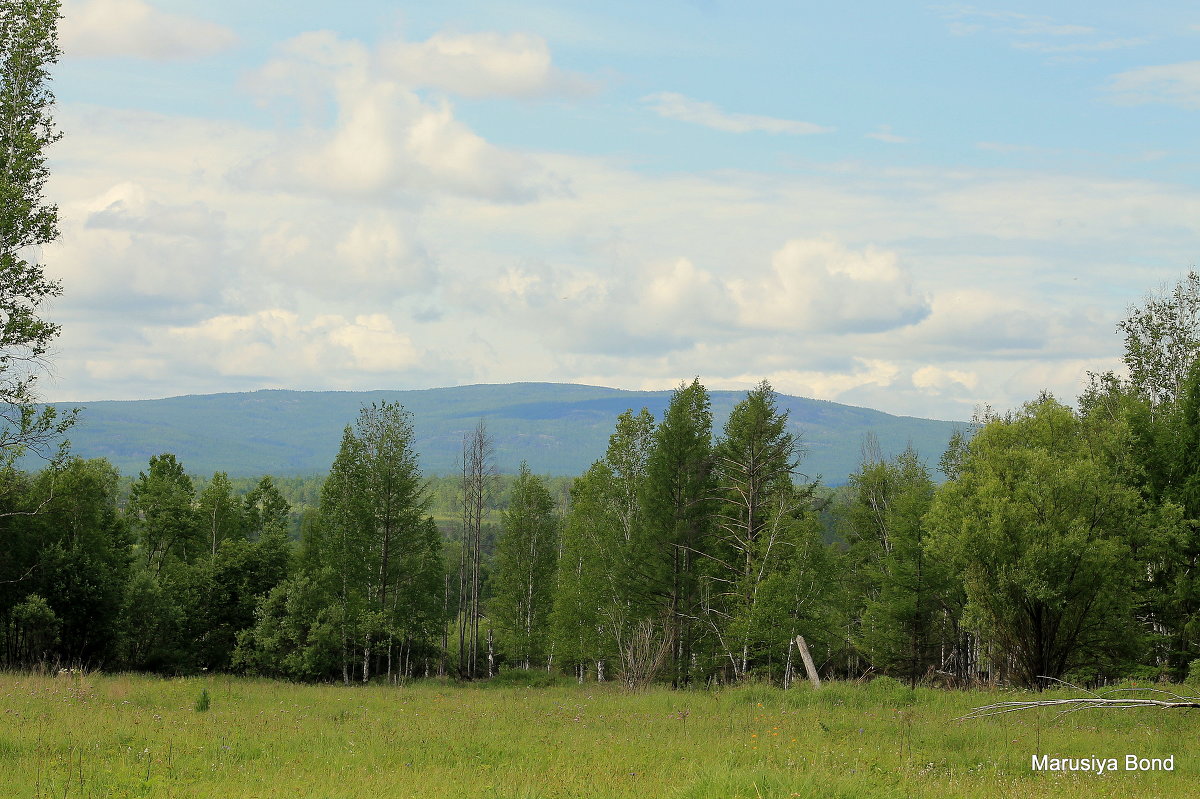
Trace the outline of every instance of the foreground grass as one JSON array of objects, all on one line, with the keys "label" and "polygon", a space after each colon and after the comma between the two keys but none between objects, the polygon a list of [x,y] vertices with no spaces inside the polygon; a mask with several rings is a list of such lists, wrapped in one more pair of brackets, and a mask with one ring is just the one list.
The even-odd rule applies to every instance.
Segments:
[{"label": "foreground grass", "polygon": [[[709,693],[656,690],[631,695],[607,686],[493,687],[422,683],[404,687],[307,686],[225,677],[165,680],[133,675],[60,677],[0,674],[0,793],[5,797],[422,797],[672,797],[680,799],[784,797],[1172,797],[1200,794],[1200,714],[1185,710],[1084,711],[1063,716],[1044,710],[964,722],[954,720],[975,706],[1014,697],[1010,693],[949,692],[838,684],[820,690],[753,687]],[[1175,771],[1095,775],[1032,772],[1031,754],[1110,757],[1174,755]],[[203,689],[212,702],[206,713],[195,709]]]}]

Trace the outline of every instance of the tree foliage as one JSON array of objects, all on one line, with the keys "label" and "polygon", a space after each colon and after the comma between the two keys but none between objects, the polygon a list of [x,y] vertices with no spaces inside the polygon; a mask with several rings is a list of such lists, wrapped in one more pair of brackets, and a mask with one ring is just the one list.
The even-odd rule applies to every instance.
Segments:
[{"label": "tree foliage", "polygon": [[499,632],[501,645],[511,661],[526,669],[535,664],[541,665],[550,655],[548,626],[554,587],[554,573],[558,557],[558,525],[553,500],[541,480],[530,472],[527,464],[523,463],[502,521],[502,531],[497,544],[496,571],[489,615]]},{"label": "tree foliage", "polygon": [[35,385],[41,365],[60,326],[41,317],[43,303],[61,294],[61,284],[47,278],[38,258],[41,248],[58,238],[58,209],[43,196],[48,175],[47,150],[60,136],[51,116],[55,99],[50,88],[50,69],[61,54],[57,42],[58,0],[19,0],[0,4],[0,415],[5,423],[0,432],[0,448],[8,465],[29,449],[48,456],[51,444],[72,424],[73,414],[61,420],[53,408],[36,409]]},{"label": "tree foliage", "polygon": [[1121,429],[1097,428],[1046,394],[1013,413],[990,419],[969,444],[959,477],[938,491],[927,519],[935,539],[930,551],[961,572],[965,583],[968,619],[997,647],[991,659],[1024,685],[1037,685],[1042,677],[1055,678],[1078,666],[1111,664],[1133,653],[1128,649],[1135,640],[1135,582],[1143,572],[1134,556],[1135,549],[1150,533],[1151,522],[1137,492],[1124,484],[1099,454],[1110,444],[1104,438],[1123,435]]}]

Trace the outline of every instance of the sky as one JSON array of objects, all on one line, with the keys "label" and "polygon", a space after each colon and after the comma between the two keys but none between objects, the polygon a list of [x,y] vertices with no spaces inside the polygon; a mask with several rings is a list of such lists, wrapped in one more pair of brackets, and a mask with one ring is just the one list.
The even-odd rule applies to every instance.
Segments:
[{"label": "sky", "polygon": [[1091,373],[1120,368],[1122,341],[1115,325],[1149,292],[1182,278],[1200,253],[1200,10],[1194,3],[1014,2],[995,5],[775,2],[708,0],[610,3],[448,0],[437,3],[184,0],[64,0],[54,87],[62,139],[51,151],[47,197],[60,206],[61,236],[40,258],[64,289],[46,313],[63,327],[40,393],[53,402],[145,398],[254,389],[403,389],[525,381],[571,382],[634,389],[666,389],[697,376],[709,389],[744,389],[767,378],[778,391],[923,417],[966,421],[980,407],[1011,409],[1047,390],[1071,403]]}]

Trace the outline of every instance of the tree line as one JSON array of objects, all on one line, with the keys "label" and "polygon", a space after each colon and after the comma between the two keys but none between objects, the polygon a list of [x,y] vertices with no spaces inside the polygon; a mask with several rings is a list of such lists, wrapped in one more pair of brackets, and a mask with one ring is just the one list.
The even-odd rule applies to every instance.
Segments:
[{"label": "tree line", "polygon": [[863,442],[861,465],[846,485],[831,493],[800,477],[803,446],[767,381],[748,392],[720,431],[714,431],[708,393],[698,379],[678,387],[661,419],[632,409],[618,416],[605,455],[574,481],[564,502],[527,466],[501,486],[484,422],[464,435],[461,475],[435,484],[443,494],[453,485],[457,518],[431,515],[434,491],[419,470],[410,415],[394,402],[367,406],[347,428],[318,498],[291,531],[292,508],[270,476],[239,492],[218,472],[199,489],[172,454],[154,457],[122,496],[117,470],[103,460],[66,459],[35,475],[7,468],[0,475],[0,658],[8,668],[53,663],[185,673],[208,669],[308,680],[362,681],[420,676],[489,677],[503,667],[560,671],[582,680],[661,681],[680,687],[759,680],[790,684],[800,668],[793,641],[804,635],[825,675],[887,674],[910,681],[962,682],[989,678],[1031,686],[1049,678],[1185,677],[1200,654],[1200,365],[1200,278],[1193,273],[1171,290],[1151,295],[1122,322],[1129,378],[1095,374],[1075,409],[1044,393],[1005,415],[986,410],[940,454],[941,483],[919,452],[885,455],[871,438]]}]

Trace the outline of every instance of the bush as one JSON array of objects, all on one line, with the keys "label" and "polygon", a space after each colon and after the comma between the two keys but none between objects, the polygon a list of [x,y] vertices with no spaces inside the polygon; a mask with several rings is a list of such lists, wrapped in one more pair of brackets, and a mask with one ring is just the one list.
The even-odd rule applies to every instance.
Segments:
[{"label": "bush", "polygon": [[889,676],[879,676],[870,681],[866,687],[866,692],[869,697],[881,702],[895,704],[912,704],[916,699],[915,691],[899,681]]},{"label": "bush", "polygon": [[201,694],[195,704],[195,708],[196,712],[206,712],[210,706],[210,697],[206,688],[202,688]]},{"label": "bush", "polygon": [[558,674],[538,669],[529,669],[502,668],[497,675],[482,683],[485,687],[494,688],[539,688],[556,687],[571,684],[575,681]]},{"label": "bush", "polygon": [[1187,675],[1185,679],[1185,684],[1190,685],[1200,685],[1200,659],[1196,659],[1189,663]]}]

